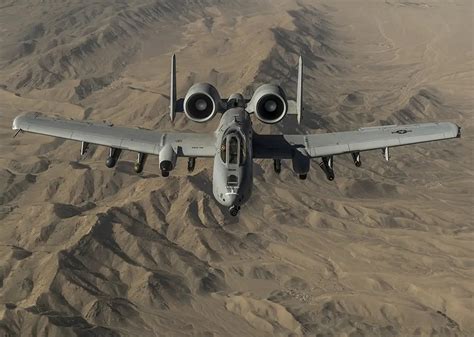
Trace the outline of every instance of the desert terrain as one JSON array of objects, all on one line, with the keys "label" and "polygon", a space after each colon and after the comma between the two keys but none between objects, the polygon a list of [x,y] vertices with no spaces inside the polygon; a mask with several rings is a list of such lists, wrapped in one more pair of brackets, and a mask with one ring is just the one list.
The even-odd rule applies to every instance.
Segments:
[{"label": "desert terrain", "polygon": [[[474,185],[473,181],[474,14],[473,1],[330,0],[157,0],[106,1],[0,0],[0,336],[208,336],[351,336],[474,336]],[[298,54],[305,60],[304,117],[300,127],[290,117],[280,126],[270,126],[254,121],[257,132],[325,132],[351,130],[364,126],[440,121],[452,121],[462,126],[462,139],[393,149],[388,163],[378,151],[362,153],[362,167],[356,168],[348,155],[335,157],[336,180],[328,182],[315,159],[307,181],[302,181],[291,171],[291,163],[284,163],[281,175],[274,174],[271,160],[255,160],[253,196],[235,219],[212,198],[212,160],[197,160],[196,170],[189,175],[183,158],[168,178],[160,177],[157,158],[149,158],[142,174],[133,173],[134,153],[125,153],[114,170],[104,167],[108,149],[94,146],[81,158],[79,143],[28,134],[14,136],[10,126],[15,115],[29,111],[78,119],[107,120],[115,124],[165,130],[214,131],[219,118],[205,124],[194,123],[179,115],[173,124],[168,118],[169,62],[173,52],[177,57],[178,94],[183,97],[191,84],[203,80],[216,86],[223,97],[239,91],[248,96],[265,81],[282,85],[290,96],[295,96]]]}]

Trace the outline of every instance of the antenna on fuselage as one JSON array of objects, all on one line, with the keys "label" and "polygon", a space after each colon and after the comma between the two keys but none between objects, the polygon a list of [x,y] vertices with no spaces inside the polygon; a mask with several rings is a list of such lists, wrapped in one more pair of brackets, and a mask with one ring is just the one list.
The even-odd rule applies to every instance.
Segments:
[{"label": "antenna on fuselage", "polygon": [[170,104],[169,106],[170,110],[169,112],[171,121],[173,122],[175,118],[176,114],[176,101],[177,103],[176,96],[176,56],[177,55],[173,54],[171,60],[171,68],[170,89]]},{"label": "antenna on fuselage", "polygon": [[301,124],[302,113],[303,111],[303,62],[301,54],[299,58],[298,71],[297,94],[296,102],[296,106],[297,118],[298,124]]}]

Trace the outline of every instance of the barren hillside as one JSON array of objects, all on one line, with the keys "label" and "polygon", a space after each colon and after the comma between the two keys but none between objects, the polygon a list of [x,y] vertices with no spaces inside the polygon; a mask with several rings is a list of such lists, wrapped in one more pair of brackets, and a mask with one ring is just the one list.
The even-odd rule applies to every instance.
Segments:
[{"label": "barren hillside", "polygon": [[[234,0],[52,1],[0,0],[0,336],[470,336],[474,334],[474,296],[473,131],[474,86],[473,7],[472,1],[417,1]],[[168,130],[209,131],[217,127],[218,117],[203,126],[179,116],[173,125],[168,119],[169,57],[176,52],[178,62],[178,92],[182,97],[192,83],[205,80],[217,86],[223,97],[238,91],[249,95],[262,82],[280,83],[291,97],[295,95],[297,57],[301,53],[305,61],[305,113],[302,127],[289,118],[278,128],[254,122],[255,129],[264,132],[323,132],[355,129],[364,126],[448,120],[462,125],[463,139],[394,149],[388,164],[378,152],[363,154],[362,168],[356,168],[348,156],[335,157],[336,180],[329,183],[315,160],[307,181],[300,181],[286,162],[280,175],[275,175],[271,161],[256,160],[253,197],[235,219],[212,198],[212,160],[198,160],[195,172],[188,176],[184,159],[168,178],[160,177],[157,158],[150,158],[142,175],[133,173],[134,154],[127,152],[114,170],[105,168],[106,148],[94,147],[82,158],[79,143],[26,134],[12,138],[11,122],[17,114],[30,111],[79,119],[108,120],[116,124]]]}]

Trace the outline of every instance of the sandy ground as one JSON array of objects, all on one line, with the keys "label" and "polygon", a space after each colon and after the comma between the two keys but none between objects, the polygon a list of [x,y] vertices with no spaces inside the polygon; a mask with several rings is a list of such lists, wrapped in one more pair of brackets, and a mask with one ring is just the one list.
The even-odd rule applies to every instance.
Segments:
[{"label": "sandy ground", "polygon": [[[0,292],[1,336],[459,336],[474,336],[473,159],[473,100],[474,88],[473,5],[472,1],[287,1],[214,0],[110,1],[5,1],[0,1]],[[195,172],[188,176],[184,159],[167,179],[160,177],[156,158],[150,158],[142,175],[133,174],[134,154],[126,153],[115,169],[105,168],[106,148],[95,148],[81,159],[78,143],[25,134],[12,139],[11,120],[19,113],[32,110],[79,119],[109,120],[116,124],[173,130],[211,131],[217,126],[217,118],[205,125],[193,123],[180,116],[173,126],[167,117],[169,58],[174,51],[178,59],[178,91],[181,96],[195,81],[209,81],[218,87],[222,97],[238,91],[248,94],[264,81],[282,84],[290,96],[295,94],[297,57],[300,52],[305,60],[305,125],[297,127],[291,119],[276,128],[254,123],[259,132],[322,132],[354,129],[366,125],[440,121],[453,121],[463,126],[463,139],[395,149],[388,164],[378,152],[363,154],[363,166],[356,169],[347,155],[335,158],[336,181],[328,182],[315,161],[307,181],[299,181],[286,162],[280,175],[273,174],[271,161],[256,160],[253,198],[234,219],[211,197],[212,160],[199,160]]]}]

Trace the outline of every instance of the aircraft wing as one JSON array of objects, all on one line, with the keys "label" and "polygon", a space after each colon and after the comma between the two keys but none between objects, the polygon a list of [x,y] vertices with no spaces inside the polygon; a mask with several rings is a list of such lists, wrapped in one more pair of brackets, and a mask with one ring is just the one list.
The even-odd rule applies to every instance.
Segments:
[{"label": "aircraft wing", "polygon": [[215,142],[216,144],[214,133],[207,134],[185,133],[166,133],[153,130],[134,128],[120,127],[116,127],[111,124],[86,121],[69,120],[60,118],[46,117],[38,113],[28,113],[14,118],[12,129],[27,132],[46,135],[126,150],[134,151],[146,154],[151,154],[158,155],[160,151],[165,145],[170,144],[176,152],[178,156],[193,157],[212,157],[216,154]]},{"label": "aircraft wing", "polygon": [[397,125],[361,128],[356,131],[327,133],[323,134],[299,135],[256,135],[254,138],[254,158],[288,159],[292,158],[295,150],[299,151],[312,158],[330,156],[339,154],[365,151],[427,142],[460,137],[460,127],[453,123],[447,122],[440,123],[431,123],[404,125]]}]

